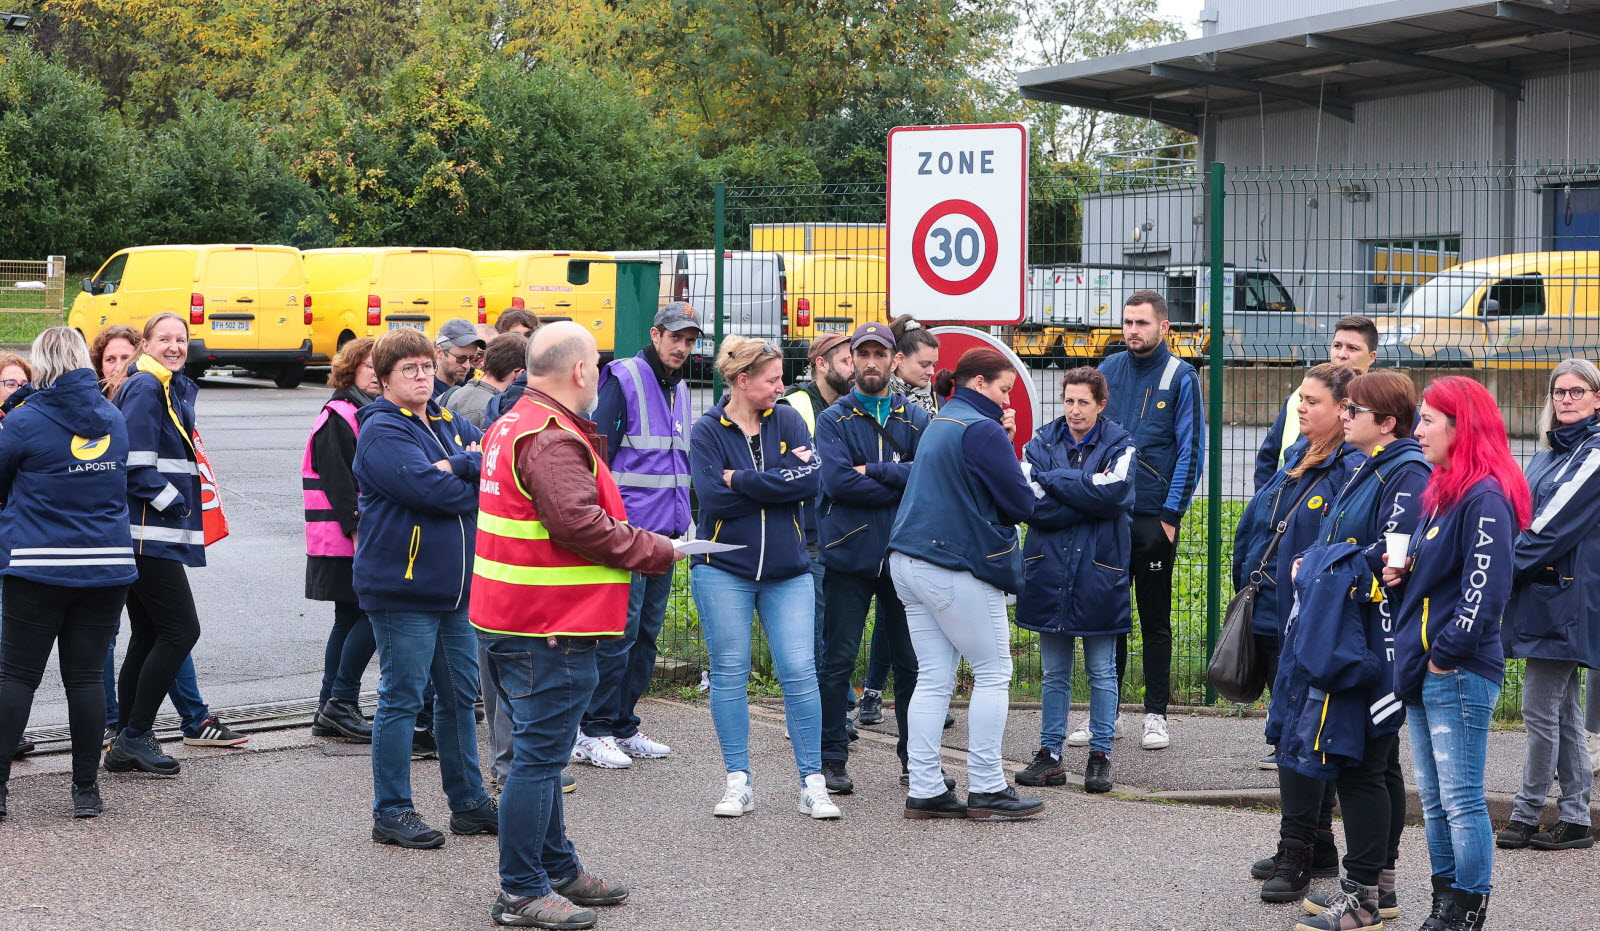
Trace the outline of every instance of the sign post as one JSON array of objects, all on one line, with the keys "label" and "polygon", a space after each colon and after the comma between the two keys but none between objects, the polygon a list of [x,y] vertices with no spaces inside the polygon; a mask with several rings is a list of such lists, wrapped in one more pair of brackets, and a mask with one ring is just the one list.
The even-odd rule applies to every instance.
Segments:
[{"label": "sign post", "polygon": [[1023,321],[1026,301],[1028,138],[1021,124],[896,127],[888,136],[887,289],[890,314],[910,313],[920,321],[1012,325]]}]

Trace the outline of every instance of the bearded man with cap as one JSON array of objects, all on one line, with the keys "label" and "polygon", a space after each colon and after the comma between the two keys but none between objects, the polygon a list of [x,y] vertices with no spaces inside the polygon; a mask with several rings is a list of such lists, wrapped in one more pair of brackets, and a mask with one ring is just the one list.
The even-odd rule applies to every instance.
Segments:
[{"label": "bearded man with cap", "polygon": [[857,326],[849,341],[856,386],[818,416],[816,430],[817,455],[821,465],[821,496],[818,511],[818,535],[828,588],[823,626],[824,653],[818,676],[822,700],[822,768],[829,792],[851,794],[854,784],[846,769],[849,744],[845,698],[860,649],[867,612],[876,597],[875,623],[889,639],[894,658],[895,704],[902,775],[906,765],[906,713],[918,676],[904,608],[887,567],[888,540],[921,436],[932,415],[889,388],[890,378],[900,360],[892,328],[878,321]]},{"label": "bearded man with cap", "polygon": [[469,381],[486,345],[473,324],[465,320],[451,319],[441,324],[435,342],[438,361],[432,398],[437,399],[446,392]]},{"label": "bearded man with cap", "polygon": [[[604,439],[608,464],[620,490],[630,525],[675,539],[686,533],[690,525],[688,435],[693,421],[685,365],[702,332],[699,317],[691,305],[680,301],[667,304],[656,313],[648,344],[635,356],[611,362],[602,372],[594,421]],[[598,642],[596,656],[598,683],[582,719],[573,758],[601,768],[627,768],[633,759],[661,758],[670,754],[670,747],[641,733],[636,708],[649,683],[657,657],[657,639],[663,627],[673,574],[633,574],[625,637]]]}]

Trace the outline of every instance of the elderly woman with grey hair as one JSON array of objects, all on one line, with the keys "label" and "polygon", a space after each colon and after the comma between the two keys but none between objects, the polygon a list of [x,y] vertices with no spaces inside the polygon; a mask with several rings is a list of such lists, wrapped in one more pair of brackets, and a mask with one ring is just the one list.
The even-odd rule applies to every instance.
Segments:
[{"label": "elderly woman with grey hair", "polygon": [[126,473],[127,431],[119,411],[103,397],[82,336],[69,327],[53,327],[38,336],[32,346],[35,391],[0,426],[0,536],[10,548],[10,562],[0,570],[3,614],[0,618],[0,816],[4,816],[13,749],[19,741],[52,648],[59,644],[60,670],[67,698],[72,747],[72,800],[77,817],[96,817],[103,808],[96,781],[105,708],[100,672],[136,569],[129,526]]},{"label": "elderly woman with grey hair", "polygon": [[[1528,735],[1523,787],[1515,797],[1511,820],[1496,838],[1501,848],[1567,849],[1594,846],[1589,814],[1594,769],[1587,751],[1579,691],[1580,667],[1600,668],[1600,538],[1593,531],[1600,518],[1600,369],[1585,359],[1567,359],[1553,369],[1540,425],[1543,447],[1525,470],[1533,497],[1534,514],[1531,525],[1516,539],[1514,588],[1501,627],[1506,657],[1527,660],[1521,707]],[[1539,829],[1553,771],[1559,783],[1558,822],[1546,830]],[[1590,701],[1590,731],[1597,709]]]}]

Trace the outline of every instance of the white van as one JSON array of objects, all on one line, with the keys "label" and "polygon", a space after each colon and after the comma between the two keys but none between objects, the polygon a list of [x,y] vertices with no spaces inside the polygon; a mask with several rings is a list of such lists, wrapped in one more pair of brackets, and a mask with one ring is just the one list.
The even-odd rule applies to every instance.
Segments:
[{"label": "white van", "polygon": [[[806,347],[791,347],[788,327],[786,273],[782,254],[768,252],[726,251],[723,258],[724,290],[724,333],[768,339],[783,347],[786,360],[796,353],[803,361]],[[607,253],[614,258],[660,261],[661,273],[658,307],[673,301],[687,301],[708,323],[690,359],[690,375],[708,374],[715,355],[711,315],[715,307],[715,250],[673,250],[622,251]]]}]

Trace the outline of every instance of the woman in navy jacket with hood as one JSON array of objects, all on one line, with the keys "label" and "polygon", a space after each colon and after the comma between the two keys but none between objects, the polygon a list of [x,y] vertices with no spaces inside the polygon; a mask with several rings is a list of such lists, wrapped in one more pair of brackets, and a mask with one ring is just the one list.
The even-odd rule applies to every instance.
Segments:
[{"label": "woman in navy jacket with hood", "polygon": [[359,431],[353,468],[361,507],[352,577],[360,609],[368,613],[380,659],[379,701],[372,725],[373,841],[411,848],[439,847],[445,836],[427,825],[413,807],[410,778],[413,733],[429,679],[437,686],[435,723],[442,781],[451,811],[450,828],[455,834],[498,833],[498,809],[485,791],[478,758],[474,708],[478,690],[478,645],[468,614],[476,526],[481,432],[471,423],[439,408],[430,398],[436,366],[434,348],[419,331],[401,328],[382,335],[372,349],[372,362],[384,394],[356,412]]},{"label": "woman in navy jacket with hood", "polygon": [[1016,777],[1022,786],[1063,785],[1066,778],[1061,756],[1067,728],[1075,638],[1082,639],[1090,691],[1090,752],[1085,771],[1085,791],[1106,793],[1111,787],[1110,753],[1118,706],[1118,688],[1115,665],[1117,637],[1132,631],[1129,580],[1134,447],[1131,435],[1117,423],[1102,418],[1109,392],[1104,376],[1094,367],[1081,367],[1066,372],[1061,380],[1064,415],[1040,428],[1023,452],[1036,496],[1023,553],[1024,579],[1014,618],[1018,626],[1038,632],[1043,679],[1041,740],[1034,761]]},{"label": "woman in navy jacket with hood", "polygon": [[69,327],[54,327],[39,335],[32,346],[35,391],[0,424],[0,536],[9,548],[9,562],[2,570],[4,619],[0,626],[0,816],[4,816],[11,763],[52,648],[59,642],[60,670],[67,697],[72,747],[72,796],[77,817],[94,817],[103,810],[96,780],[105,710],[100,671],[130,585],[137,573],[128,522],[126,458],[128,447],[126,427],[116,409],[100,395],[83,338]]},{"label": "woman in navy jacket with hood", "polygon": [[1405,566],[1385,565],[1384,585],[1399,589],[1394,661],[1397,696],[1407,705],[1415,781],[1423,806],[1435,888],[1434,909],[1446,929],[1482,928],[1491,886],[1493,834],[1483,789],[1488,727],[1504,679],[1504,655],[1498,627],[1512,586],[1515,539],[1530,521],[1531,501],[1526,479],[1511,454],[1502,415],[1491,394],[1475,380],[1455,376],[1436,379],[1425,392],[1415,435],[1434,470],[1423,497],[1423,520],[1412,537]]},{"label": "woman in navy jacket with hood", "polygon": [[1317,918],[1303,922],[1301,928],[1323,931],[1375,927],[1398,914],[1394,867],[1407,804],[1398,752],[1398,733],[1405,716],[1393,689],[1394,604],[1383,599],[1377,577],[1383,566],[1385,533],[1411,534],[1420,519],[1420,501],[1430,470],[1412,433],[1416,414],[1416,391],[1409,377],[1380,370],[1351,380],[1341,416],[1345,440],[1367,456],[1324,514],[1317,543],[1291,564],[1300,611],[1289,623],[1273,693],[1269,736],[1278,746],[1284,851],[1299,852],[1294,887],[1309,882],[1310,863],[1304,847],[1321,839],[1331,851],[1331,836],[1319,836],[1336,787],[1347,841],[1346,875],[1338,892],[1309,896],[1303,904]]},{"label": "woman in navy jacket with hood", "polygon": [[[1500,632],[1507,658],[1526,658],[1521,708],[1528,735],[1523,786],[1515,798],[1511,820],[1498,836],[1497,845],[1503,848],[1567,849],[1593,846],[1589,807],[1594,776],[1586,747],[1579,677],[1581,667],[1600,668],[1600,537],[1594,532],[1600,516],[1600,369],[1586,359],[1567,359],[1553,369],[1540,428],[1546,444],[1526,469],[1534,506],[1532,524],[1516,538],[1514,586]],[[1560,781],[1559,821],[1550,831],[1538,831],[1553,771]]]}]

